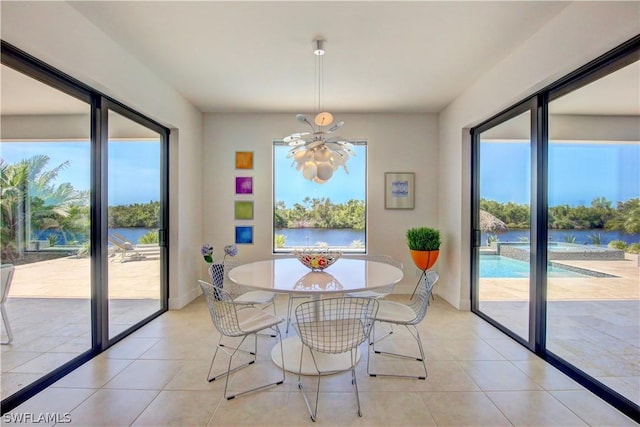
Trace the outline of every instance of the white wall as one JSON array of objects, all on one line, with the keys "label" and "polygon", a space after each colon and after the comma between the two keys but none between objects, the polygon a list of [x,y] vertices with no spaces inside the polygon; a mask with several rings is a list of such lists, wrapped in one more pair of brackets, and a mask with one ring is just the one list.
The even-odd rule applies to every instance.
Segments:
[{"label": "white wall", "polygon": [[564,9],[545,26],[489,72],[484,75],[444,110],[439,116],[439,181],[441,185],[439,196],[439,225],[448,244],[441,256],[439,269],[446,273],[439,282],[441,296],[453,305],[461,309],[468,309],[470,305],[470,287],[469,270],[470,254],[470,143],[468,129],[592,60],[625,41],[640,33],[640,2],[573,2]]},{"label": "white wall", "polygon": [[[396,288],[396,292],[410,293],[418,280],[417,270],[412,263],[405,241],[405,229],[415,226],[436,226],[438,213],[437,116],[424,114],[337,114],[336,119],[345,121],[340,136],[351,139],[364,139],[368,141],[368,249],[371,254],[387,254],[403,261],[405,277]],[[202,243],[212,243],[217,254],[221,254],[223,246],[234,241],[234,225],[235,175],[254,176],[254,222],[254,245],[239,245],[238,260],[249,261],[272,258],[272,142],[302,128],[295,118],[295,113],[287,114],[204,114],[204,145],[203,154],[204,170]],[[416,172],[415,210],[384,210],[384,172]],[[236,171],[234,159],[236,151],[254,151],[254,171]],[[206,274],[203,262],[202,275]]]},{"label": "white wall", "polygon": [[175,90],[157,77],[143,64],[106,36],[65,2],[1,2],[1,35],[2,39],[87,84],[171,128],[179,128],[181,132],[173,131],[170,140],[170,188],[171,194],[170,217],[170,307],[178,308],[186,304],[194,297],[201,260],[199,256],[199,246],[201,230],[201,163],[202,115]]}]

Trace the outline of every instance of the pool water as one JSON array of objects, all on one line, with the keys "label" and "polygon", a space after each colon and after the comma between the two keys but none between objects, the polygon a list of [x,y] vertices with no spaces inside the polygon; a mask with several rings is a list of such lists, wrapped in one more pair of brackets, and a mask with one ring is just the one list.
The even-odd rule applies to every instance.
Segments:
[{"label": "pool water", "polygon": [[[525,278],[529,277],[529,264],[525,262],[502,256],[496,255],[482,255],[480,258],[480,278]],[[561,277],[587,277],[583,274],[551,265],[548,268],[548,277],[556,278]]]},{"label": "pool water", "polygon": [[[565,243],[548,243],[548,250],[551,252],[609,252],[612,250],[607,247],[596,246],[590,245],[584,245]],[[524,250],[530,251],[530,246],[529,242],[524,244],[515,244],[510,246]]]}]

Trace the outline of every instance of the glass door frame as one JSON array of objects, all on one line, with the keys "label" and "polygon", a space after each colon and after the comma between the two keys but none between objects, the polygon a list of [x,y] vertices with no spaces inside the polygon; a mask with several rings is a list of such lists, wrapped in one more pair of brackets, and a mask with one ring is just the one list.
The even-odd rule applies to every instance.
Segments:
[{"label": "glass door frame", "polygon": [[[1,63],[82,101],[91,106],[90,120],[91,166],[90,198],[91,284],[91,336],[91,348],[39,378],[12,395],[2,400],[0,415],[3,415],[43,390],[131,333],[168,310],[168,272],[169,258],[168,243],[169,205],[168,176],[169,129],[55,68],[47,64],[5,41],[0,39]],[[107,236],[107,202],[107,158],[106,153],[108,137],[107,116],[109,109],[157,132],[161,137],[160,229],[159,234],[160,256],[160,302],[161,308],[126,330],[109,339],[108,335],[107,262],[108,257]]]},{"label": "glass door frame", "polygon": [[[168,206],[168,151],[169,130],[152,120],[109,98],[101,98],[100,107],[95,110],[99,114],[101,137],[96,139],[95,150],[101,154],[93,157],[96,161],[95,167],[100,169],[100,173],[96,173],[91,176],[97,178],[96,185],[100,190],[92,193],[98,200],[92,200],[92,220],[96,221],[96,227],[92,227],[92,232],[96,232],[100,244],[94,259],[98,261],[94,283],[99,284],[99,289],[95,292],[101,296],[95,300],[100,306],[96,309],[102,314],[98,317],[99,323],[100,347],[103,351],[142,326],[168,310]],[[156,132],[160,135],[160,173],[161,177],[160,188],[159,237],[160,259],[160,309],[123,331],[109,338],[108,257],[108,203],[99,203],[99,199],[108,201],[108,132],[109,128],[108,123],[109,111],[113,111],[126,118]]]},{"label": "glass door frame", "polygon": [[[549,102],[605,76],[623,67],[640,60],[640,35],[638,35],[541,90],[517,104],[506,109],[470,130],[471,138],[471,206],[470,219],[471,223],[470,252],[471,267],[470,282],[471,311],[514,339],[600,397],[636,421],[640,423],[640,406],[596,380],[578,368],[546,349],[547,287],[546,275],[548,228],[548,154]],[[480,192],[479,181],[479,162],[480,134],[485,131],[529,109],[531,112],[531,220],[530,305],[529,340],[524,340],[497,321],[479,310],[479,250],[480,242],[479,209]]]},{"label": "glass door frame", "polygon": [[[540,115],[540,104],[538,96],[534,96],[497,115],[471,130],[472,157],[471,174],[472,178],[471,199],[471,270],[471,311],[478,315],[532,351],[537,351],[541,346],[542,337],[538,335],[538,331],[544,330],[544,306],[544,295],[546,287],[544,270],[538,268],[546,268],[546,251],[540,251],[540,242],[545,246],[546,238],[546,230],[536,228],[540,216],[546,216],[546,190],[541,188],[542,183],[536,179],[538,168],[542,167],[546,170],[546,158],[538,147],[545,146],[540,141],[545,134],[537,125]],[[479,215],[480,205],[480,137],[482,133],[526,112],[530,112],[531,180],[531,198],[530,239],[531,257],[529,279],[529,309],[528,338],[525,339],[480,310],[479,291],[479,261],[481,241],[480,219]],[[543,231],[544,237],[537,233]]]}]

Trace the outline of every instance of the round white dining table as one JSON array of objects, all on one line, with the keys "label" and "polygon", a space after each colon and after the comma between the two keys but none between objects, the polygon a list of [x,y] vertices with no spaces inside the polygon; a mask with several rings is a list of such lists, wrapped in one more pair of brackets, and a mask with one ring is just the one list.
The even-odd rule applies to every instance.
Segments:
[{"label": "round white dining table", "polygon": [[[229,279],[235,283],[255,289],[298,295],[307,295],[316,300],[323,298],[341,295],[345,293],[367,290],[373,290],[398,283],[404,277],[401,269],[389,264],[367,260],[342,257],[323,271],[312,271],[296,258],[283,258],[247,263],[229,270]],[[300,356],[302,349],[302,343],[296,335],[283,340],[284,356],[283,362],[278,346],[274,347],[271,354],[272,360],[280,367],[284,366],[287,371],[309,375],[318,375],[310,354],[305,352],[300,370]],[[316,354],[316,361],[323,372],[348,370],[351,365],[351,357],[349,353],[338,355]],[[361,357],[358,351],[357,358]]]}]

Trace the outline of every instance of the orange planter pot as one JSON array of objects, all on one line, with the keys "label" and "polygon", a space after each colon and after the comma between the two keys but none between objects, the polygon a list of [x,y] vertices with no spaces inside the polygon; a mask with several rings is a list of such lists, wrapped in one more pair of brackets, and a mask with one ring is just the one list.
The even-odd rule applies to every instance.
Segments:
[{"label": "orange planter pot", "polygon": [[437,259],[439,254],[439,250],[431,251],[424,251],[410,250],[411,255],[415,265],[421,270],[425,271],[432,267],[435,263]]}]

